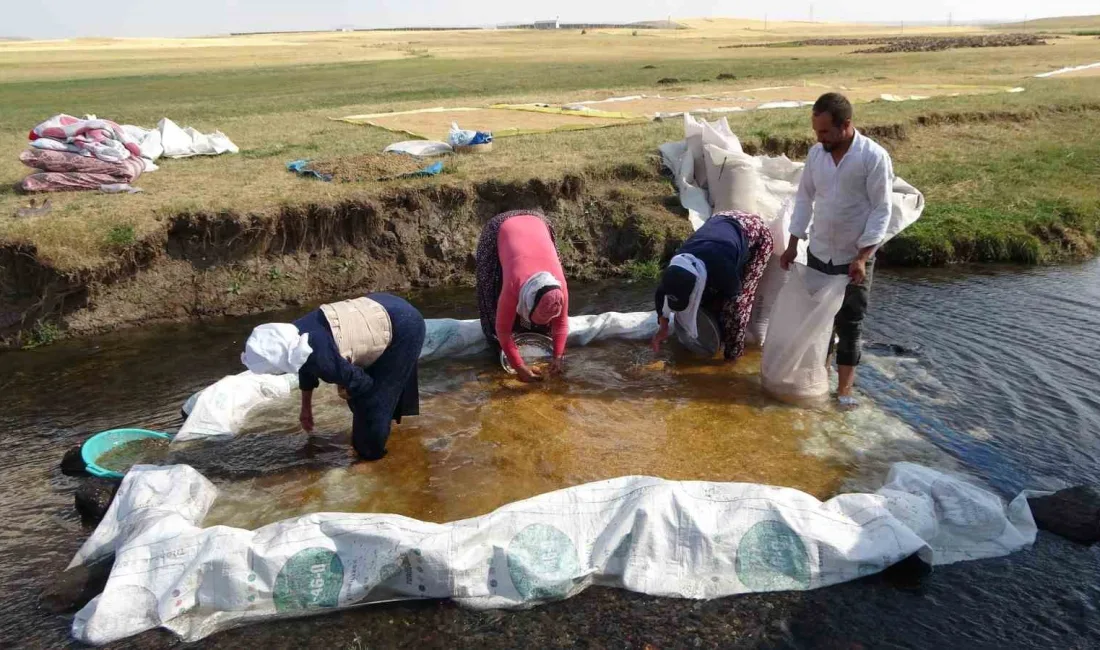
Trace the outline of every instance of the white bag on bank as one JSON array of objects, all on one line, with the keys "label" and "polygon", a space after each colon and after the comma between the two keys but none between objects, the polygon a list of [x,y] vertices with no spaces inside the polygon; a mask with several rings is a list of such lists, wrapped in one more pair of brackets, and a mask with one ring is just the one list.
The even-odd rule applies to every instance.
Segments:
[{"label": "white bag on bank", "polygon": [[830,276],[796,263],[791,269],[770,316],[761,363],[761,378],[764,389],[780,398],[811,399],[827,395],[829,388],[826,360],[834,319],[842,304],[848,282],[847,276]]},{"label": "white bag on bank", "polygon": [[732,132],[725,117],[711,123],[701,120],[697,120],[689,114],[685,112],[684,117],[685,139],[693,161],[693,177],[695,186],[701,188],[707,188],[707,181],[705,161],[705,146],[709,144],[717,146],[723,149],[741,152],[741,146],[739,140]]},{"label": "white bag on bank", "polygon": [[454,149],[448,143],[436,141],[414,140],[393,143],[384,148],[383,153],[401,153],[419,157],[429,157],[454,153]]},{"label": "white bag on bank", "polygon": [[709,199],[715,213],[732,210],[738,210],[749,213],[758,214],[758,201],[765,196],[764,186],[756,163],[753,157],[739,152],[725,150],[713,145],[704,145],[704,161]]},{"label": "white bag on bank", "polygon": [[824,502],[798,490],[756,484],[680,481],[634,476],[579,485],[510,504],[479,517],[440,525],[391,514],[317,513],[273,523],[253,531],[225,526],[203,528],[201,522],[217,495],[216,487],[189,466],[136,466],[127,473],[105,518],[73,559],[75,565],[115,556],[104,591],[76,614],[71,627],[74,639],[101,646],[162,626],[189,642],[243,624],[319,614],[372,603],[447,597],[466,607],[522,609],[573,596],[594,584],[658,596],[704,599],[754,592],[815,589],[874,574],[913,554],[932,565],[1001,556],[1033,543],[1037,530],[1023,494],[1006,507],[998,496],[943,473],[903,462],[893,467],[885,485],[876,494],[843,494]]},{"label": "white bag on bank", "polygon": [[702,143],[704,147],[708,146],[714,146],[724,150],[738,153],[742,153],[743,151],[739,138],[734,134],[729,126],[727,118],[723,117],[718,120],[711,122],[702,121]]}]

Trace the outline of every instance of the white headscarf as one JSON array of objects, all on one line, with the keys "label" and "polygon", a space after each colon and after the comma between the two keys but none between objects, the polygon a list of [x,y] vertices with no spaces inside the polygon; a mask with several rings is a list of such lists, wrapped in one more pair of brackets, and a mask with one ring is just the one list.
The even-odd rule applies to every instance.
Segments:
[{"label": "white headscarf", "polygon": [[551,273],[543,271],[535,274],[528,278],[523,285],[519,294],[519,300],[517,304],[517,314],[525,321],[530,321],[531,314],[535,307],[535,301],[539,291],[546,287],[552,287],[561,288],[561,284]]},{"label": "white headscarf", "polygon": [[693,341],[698,339],[697,319],[703,293],[707,278],[707,270],[705,264],[692,254],[681,254],[673,257],[670,262],[670,267],[675,266],[683,268],[693,274],[696,278],[687,306],[681,313],[670,310],[666,296],[663,312],[665,317],[675,321],[675,325],[682,328]]},{"label": "white headscarf", "polygon": [[241,362],[254,374],[296,374],[312,352],[308,339],[308,334],[300,334],[294,325],[286,323],[269,323],[255,327],[246,343],[244,351],[241,355]]}]

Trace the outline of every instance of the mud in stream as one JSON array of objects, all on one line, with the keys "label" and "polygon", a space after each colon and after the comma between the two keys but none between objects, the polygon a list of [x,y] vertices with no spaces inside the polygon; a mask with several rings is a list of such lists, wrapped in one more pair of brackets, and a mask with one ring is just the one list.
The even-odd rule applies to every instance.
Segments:
[{"label": "mud in stream", "polygon": [[297,396],[257,412],[234,447],[242,448],[277,436],[319,450],[323,465],[282,471],[246,480],[218,480],[220,493],[207,522],[250,528],[288,516],[320,511],[391,512],[439,523],[483,514],[507,503],[571,485],[638,473],[676,479],[758,482],[792,486],[826,498],[837,490],[844,475],[843,466],[803,451],[814,420],[837,419],[830,407],[817,412],[774,404],[762,395],[757,380],[758,354],[731,368],[719,363],[702,365],[686,358],[654,362],[643,344],[613,343],[576,351],[569,357],[565,378],[536,385],[524,385],[485,359],[449,362],[422,369],[422,415],[394,428],[385,462],[354,463],[347,436],[351,416],[332,388],[320,391],[315,408],[316,430],[312,438],[297,432]]}]

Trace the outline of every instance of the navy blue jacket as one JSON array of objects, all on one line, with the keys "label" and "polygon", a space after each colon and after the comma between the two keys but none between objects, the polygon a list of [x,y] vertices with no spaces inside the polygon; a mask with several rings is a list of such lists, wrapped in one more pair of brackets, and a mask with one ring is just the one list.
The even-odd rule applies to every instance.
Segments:
[{"label": "navy blue jacket", "polygon": [[[703,306],[713,307],[737,296],[741,290],[743,269],[748,261],[750,252],[740,226],[735,221],[725,218],[711,218],[682,244],[676,254],[691,254],[701,260],[707,268],[707,280],[701,302]],[[666,293],[658,289],[655,296],[656,310],[658,314],[662,312]]]}]

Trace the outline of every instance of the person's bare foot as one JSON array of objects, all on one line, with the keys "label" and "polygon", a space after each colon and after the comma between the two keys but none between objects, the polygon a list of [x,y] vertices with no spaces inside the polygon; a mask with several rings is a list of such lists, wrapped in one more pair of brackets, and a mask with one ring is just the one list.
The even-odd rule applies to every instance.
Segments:
[{"label": "person's bare foot", "polygon": [[855,366],[850,366],[838,365],[838,389],[837,393],[838,397],[850,396],[854,385],[856,370]]},{"label": "person's bare foot", "polygon": [[851,410],[857,408],[860,403],[858,399],[850,395],[846,395],[842,396],[838,395],[837,399],[839,407],[844,410]]}]

